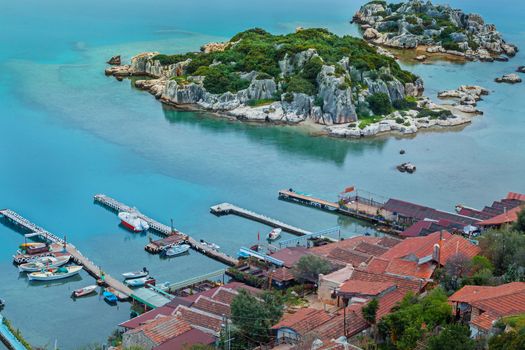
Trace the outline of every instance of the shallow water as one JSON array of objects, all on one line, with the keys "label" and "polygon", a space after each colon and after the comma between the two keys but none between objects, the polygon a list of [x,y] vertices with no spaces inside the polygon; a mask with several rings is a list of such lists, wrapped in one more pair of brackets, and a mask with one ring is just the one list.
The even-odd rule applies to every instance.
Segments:
[{"label": "shallow water", "polygon": [[[525,191],[523,152],[525,148],[524,85],[497,85],[492,79],[525,64],[522,53],[507,63],[432,64],[406,66],[424,78],[428,95],[464,84],[481,84],[494,92],[478,105],[485,113],[460,131],[422,133],[412,138],[391,137],[365,140],[342,140],[311,136],[299,128],[255,125],[223,120],[205,114],[165,109],[148,94],[131,88],[129,81],[120,82],[104,76],[105,59],[120,53],[126,59],[141,51],[179,52],[198,49],[203,43],[226,39],[238,31],[257,26],[278,33],[291,32],[297,27],[322,26],[341,34],[358,32],[347,22],[360,4],[355,1],[221,1],[151,1],[147,7],[139,1],[32,1],[3,3],[0,20],[9,30],[0,31],[0,148],[4,153],[0,168],[0,207],[12,208],[49,230],[66,237],[113,276],[146,266],[159,281],[177,281],[218,269],[222,265],[195,253],[168,261],[144,253],[147,235],[133,235],[118,226],[117,216],[92,202],[93,194],[106,193],[168,224],[171,217],[176,227],[186,233],[218,243],[227,252],[233,255],[240,246],[254,243],[258,233],[267,233],[270,228],[236,217],[213,217],[208,211],[211,205],[228,201],[313,231],[341,224],[345,236],[367,232],[371,229],[350,219],[278,201],[277,190],[290,187],[335,201],[338,192],[350,184],[374,193],[374,197],[397,197],[449,210],[459,202],[480,208],[510,191]],[[11,265],[11,257],[23,236],[0,224],[0,296],[9,303],[2,313],[21,329],[31,343],[73,349],[92,342],[103,342],[116,326],[129,317],[129,304],[110,307],[96,296],[74,301],[68,297],[72,290],[94,282],[86,273],[64,284],[32,285]],[[480,13],[499,27],[507,39],[525,49],[522,15],[525,5],[517,0],[497,2],[454,1],[454,4]],[[395,165],[407,159],[415,163],[419,170],[411,176],[395,172]],[[407,151],[405,157],[398,154],[401,147]]]}]

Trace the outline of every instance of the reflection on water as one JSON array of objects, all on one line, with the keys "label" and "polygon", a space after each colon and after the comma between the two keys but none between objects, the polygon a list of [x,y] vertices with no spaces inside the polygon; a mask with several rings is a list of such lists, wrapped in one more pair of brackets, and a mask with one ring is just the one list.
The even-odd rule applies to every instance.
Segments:
[{"label": "reflection on water", "polygon": [[205,112],[184,111],[162,104],[165,117],[171,123],[191,126],[218,134],[232,133],[246,136],[250,141],[254,141],[264,146],[272,146],[283,152],[319,160],[331,161],[338,165],[343,165],[348,154],[361,155],[369,151],[381,151],[389,140],[382,138],[363,140],[337,139],[321,136],[312,136],[312,131],[300,126],[278,125],[271,125],[263,123],[249,123],[218,117]]}]

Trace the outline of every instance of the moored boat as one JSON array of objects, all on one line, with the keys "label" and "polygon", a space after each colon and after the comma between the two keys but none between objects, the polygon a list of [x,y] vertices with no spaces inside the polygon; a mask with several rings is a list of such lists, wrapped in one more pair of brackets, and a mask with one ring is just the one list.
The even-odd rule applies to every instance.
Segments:
[{"label": "moored boat", "polygon": [[220,246],[214,243],[205,241],[206,240],[201,239],[200,242],[201,244],[210,248],[217,251],[220,249]]},{"label": "moored boat", "polygon": [[118,299],[116,295],[108,291],[104,291],[103,294],[104,300],[109,303],[112,304],[113,304],[117,303]]},{"label": "moored boat", "polygon": [[131,287],[141,287],[147,284],[151,284],[155,285],[155,279],[151,277],[141,277],[143,278],[130,279],[125,281],[124,283]]},{"label": "moored boat", "polygon": [[142,278],[148,276],[149,272],[145,266],[142,271],[127,272],[122,274],[125,280],[130,279]]},{"label": "moored boat", "polygon": [[267,238],[267,239],[272,241],[278,239],[280,237],[282,230],[281,228],[276,228],[274,229],[268,233]]},{"label": "moored boat", "polygon": [[64,265],[69,262],[71,256],[68,255],[60,257],[51,257],[53,256],[39,258],[32,262],[24,263],[18,266],[20,272],[37,272],[47,268],[57,268]]},{"label": "moored boat", "polygon": [[82,266],[72,265],[73,266],[61,267],[54,269],[45,270],[38,272],[33,272],[27,275],[30,281],[46,281],[57,280],[67,278],[78,274],[82,268]]},{"label": "moored boat", "polygon": [[90,285],[73,291],[72,295],[75,297],[80,297],[88,295],[96,291],[97,287],[96,285]]},{"label": "moored boat", "polygon": [[134,232],[140,232],[145,231],[149,229],[149,224],[144,220],[139,217],[136,213],[124,212],[120,212],[119,211],[118,216],[121,221],[122,225],[128,229]]},{"label": "moored boat", "polygon": [[173,257],[181,255],[185,253],[190,249],[190,245],[186,244],[178,244],[180,245],[176,245],[168,249],[163,252],[163,255],[167,257]]}]

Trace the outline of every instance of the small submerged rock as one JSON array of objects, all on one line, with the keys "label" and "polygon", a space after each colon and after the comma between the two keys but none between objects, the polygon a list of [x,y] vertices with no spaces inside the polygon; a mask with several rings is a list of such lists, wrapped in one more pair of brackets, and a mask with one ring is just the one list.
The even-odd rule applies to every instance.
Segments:
[{"label": "small submerged rock", "polygon": [[525,66],[520,66],[517,68],[517,72],[524,73],[525,73]]},{"label": "small submerged rock", "polygon": [[512,84],[521,83],[522,81],[521,77],[520,77],[516,74],[512,73],[510,74],[506,74],[501,77],[496,78],[495,81],[498,83],[508,83]]},{"label": "small submerged rock", "polygon": [[402,148],[399,152],[399,154],[403,155],[404,153],[405,155],[405,150],[403,149]]},{"label": "small submerged rock", "polygon": [[438,93],[438,97],[442,99],[453,99],[459,102],[454,107],[459,111],[465,113],[469,113],[482,114],[482,112],[475,108],[479,100],[481,100],[483,95],[489,95],[489,90],[480,86],[471,85],[463,85],[458,88],[459,89],[442,91]]},{"label": "small submerged rock", "polygon": [[427,56],[425,55],[419,55],[415,57],[416,60],[422,62],[420,61],[425,61],[427,58]]},{"label": "small submerged rock", "polygon": [[405,172],[412,174],[413,173],[416,171],[416,166],[409,162],[405,163],[403,163],[397,166],[397,170],[404,173]]}]

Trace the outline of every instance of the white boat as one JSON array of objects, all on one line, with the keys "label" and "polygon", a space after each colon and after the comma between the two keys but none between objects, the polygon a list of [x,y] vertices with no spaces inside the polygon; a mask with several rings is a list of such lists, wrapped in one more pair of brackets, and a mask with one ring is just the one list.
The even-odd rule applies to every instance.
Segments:
[{"label": "white boat", "polygon": [[80,270],[82,270],[82,266],[72,265],[73,266],[61,267],[55,269],[45,270],[38,272],[33,272],[27,275],[30,281],[46,281],[57,280],[67,278],[79,274]]},{"label": "white boat", "polygon": [[96,291],[97,287],[97,285],[92,285],[78,289],[73,292],[73,296],[76,297],[80,297],[91,294],[92,293]]},{"label": "white boat", "polygon": [[220,249],[220,246],[214,243],[205,241],[202,238],[200,241],[201,244],[210,248],[217,251]]},{"label": "white boat", "polygon": [[127,280],[124,283],[131,287],[141,287],[145,285],[148,281],[153,281],[155,280],[151,277],[141,277],[143,278],[139,278]]},{"label": "white boat", "polygon": [[124,212],[119,212],[118,215],[119,219],[120,219],[123,226],[134,232],[140,232],[145,231],[149,229],[149,224],[144,220],[139,217],[136,213]]},{"label": "white boat", "polygon": [[68,256],[56,257],[51,256],[38,258],[37,260],[19,265],[19,272],[37,272],[47,268],[57,268],[64,265],[69,262],[71,256],[67,255]]},{"label": "white boat", "polygon": [[186,253],[190,249],[190,245],[186,244],[179,244],[181,245],[176,245],[166,250],[165,249],[164,255],[167,257],[172,257],[180,255]]},{"label": "white boat", "polygon": [[268,233],[267,238],[269,240],[275,240],[279,238],[281,234],[282,230],[281,228],[276,228],[274,229]]},{"label": "white boat", "polygon": [[149,272],[146,268],[142,268],[144,269],[141,271],[127,272],[122,274],[122,275],[124,278],[125,279],[131,279],[142,278],[148,276]]}]

